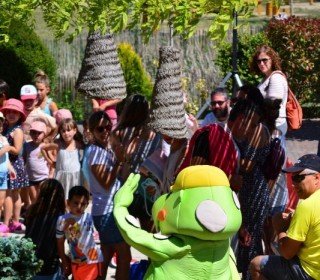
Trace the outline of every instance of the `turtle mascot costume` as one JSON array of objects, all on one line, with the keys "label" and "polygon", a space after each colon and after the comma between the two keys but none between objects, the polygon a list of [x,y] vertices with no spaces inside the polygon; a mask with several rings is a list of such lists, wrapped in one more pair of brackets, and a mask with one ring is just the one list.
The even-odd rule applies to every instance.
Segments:
[{"label": "turtle mascot costume", "polygon": [[235,193],[231,190],[228,178],[222,170],[216,167],[204,165],[186,167],[179,173],[170,192],[159,197],[155,202],[152,209],[152,215],[156,229],[160,232],[155,234],[147,232],[141,229],[137,220],[126,210],[133,200],[133,195],[137,188],[140,174],[131,174],[125,183],[115,195],[114,204],[114,215],[118,226],[123,237],[127,243],[150,258],[151,262],[143,279],[154,279],[158,280],[165,279],[183,280],[188,279],[213,279],[218,280],[240,279],[236,267],[234,255],[230,246],[230,238],[239,230],[241,223],[241,215],[239,202]]}]

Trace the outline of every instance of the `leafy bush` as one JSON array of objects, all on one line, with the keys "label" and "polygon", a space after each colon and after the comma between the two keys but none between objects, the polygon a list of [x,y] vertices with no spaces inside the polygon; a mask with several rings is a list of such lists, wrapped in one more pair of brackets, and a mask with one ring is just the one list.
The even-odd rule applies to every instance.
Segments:
[{"label": "leafy bush", "polygon": [[311,102],[319,102],[320,100],[319,92],[320,86],[320,79],[319,75],[320,71],[320,19],[315,19],[294,17],[290,17],[289,19],[280,21],[278,20],[271,20],[266,30],[266,34],[270,41],[273,48],[277,50],[282,60],[282,65],[284,72],[288,75],[289,83],[291,87],[302,103]]},{"label": "leafy bush", "polygon": [[[268,41],[264,33],[261,32],[254,35],[243,35],[239,37],[238,50],[238,58],[237,62],[238,68],[238,73],[243,83],[258,84],[261,78],[251,73],[249,67],[249,62],[252,56],[255,51],[256,47],[262,44],[268,44]],[[223,47],[219,49],[216,64],[219,66],[223,76],[224,77],[227,73],[232,71],[232,47],[231,43],[224,43]],[[231,78],[227,85],[230,91],[231,89]]]},{"label": "leafy bush", "polygon": [[150,77],[144,68],[140,56],[136,53],[131,45],[127,43],[122,43],[118,45],[118,51],[120,63],[124,73],[124,77],[127,85],[127,94],[130,95],[138,93],[144,96],[150,101],[151,98],[153,87]]},{"label": "leafy bush", "polygon": [[[265,31],[259,33],[253,36],[241,36],[239,40],[238,65],[239,75],[243,82],[248,82],[256,85],[261,78],[249,73],[249,63],[250,59],[254,53],[256,46],[263,44],[268,44],[276,50],[282,60],[282,69],[287,75],[290,86],[297,96],[301,103],[318,103],[320,99],[319,91],[320,87],[320,19],[314,19],[294,17],[284,20],[278,20],[274,19],[270,21]],[[227,43],[220,50],[219,48],[217,63],[224,75],[231,70],[231,44]]]},{"label": "leafy bush", "polygon": [[[77,94],[73,95],[71,91],[64,91],[59,95],[60,99],[57,103],[58,108],[62,109],[67,109],[71,111],[74,119],[77,121],[83,120],[85,117],[85,100],[83,96]],[[58,98],[55,99],[58,100]]]},{"label": "leafy bush", "polygon": [[4,238],[0,238],[0,279],[5,280],[19,280],[23,279],[27,280],[32,278],[40,269],[42,265],[42,261],[37,259],[35,255],[35,246],[30,239],[19,238],[11,237],[7,238],[3,237]]},{"label": "leafy bush", "polygon": [[28,27],[18,22],[12,22],[10,28],[10,39],[8,43],[0,43],[0,78],[6,81],[10,86],[10,97],[19,97],[20,89],[23,85],[32,83],[35,72],[40,69],[46,72],[52,82],[52,87],[54,85],[56,74],[56,67],[54,59],[35,33]]}]

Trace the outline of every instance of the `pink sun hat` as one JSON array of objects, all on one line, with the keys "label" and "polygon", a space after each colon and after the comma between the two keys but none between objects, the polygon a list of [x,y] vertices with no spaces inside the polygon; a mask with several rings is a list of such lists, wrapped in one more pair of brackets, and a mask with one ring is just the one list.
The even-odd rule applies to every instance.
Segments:
[{"label": "pink sun hat", "polygon": [[46,124],[44,122],[40,121],[33,121],[30,127],[30,131],[44,132],[46,135],[47,127],[46,129]]},{"label": "pink sun hat", "polygon": [[66,109],[59,109],[58,111],[54,112],[53,116],[55,117],[56,121],[56,123],[59,125],[60,124],[62,120],[67,119],[73,119],[72,112],[71,114],[70,110]]},{"label": "pink sun hat", "polygon": [[20,100],[12,98],[10,99],[8,99],[5,104],[0,110],[5,116],[7,110],[13,110],[19,112],[21,115],[21,119],[23,122],[26,118],[25,111],[24,112],[24,107],[23,103]]}]

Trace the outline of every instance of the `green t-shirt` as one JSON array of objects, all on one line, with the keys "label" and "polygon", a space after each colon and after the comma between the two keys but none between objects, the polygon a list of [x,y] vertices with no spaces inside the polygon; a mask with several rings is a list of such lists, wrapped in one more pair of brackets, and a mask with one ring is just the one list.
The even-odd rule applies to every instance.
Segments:
[{"label": "green t-shirt", "polygon": [[288,228],[287,236],[292,239],[298,241],[303,242],[302,246],[298,254],[301,264],[303,268],[312,278],[316,279],[320,279],[320,190],[317,191],[298,205],[296,210],[292,218],[289,229]]}]

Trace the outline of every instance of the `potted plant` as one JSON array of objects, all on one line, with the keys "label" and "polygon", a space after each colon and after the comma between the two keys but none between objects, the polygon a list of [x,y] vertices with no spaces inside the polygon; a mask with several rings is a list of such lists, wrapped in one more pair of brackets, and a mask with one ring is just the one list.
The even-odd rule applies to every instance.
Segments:
[{"label": "potted plant", "polygon": [[272,0],[272,8],[273,6],[272,10],[272,14],[275,15],[277,15],[279,12],[280,8],[283,3],[282,4],[282,0]]},{"label": "potted plant", "polygon": [[35,255],[35,246],[31,240],[23,238],[15,237],[2,237],[0,240],[0,279],[5,280],[18,280],[23,279],[27,280],[32,278],[40,269],[42,265],[42,261],[38,259]]}]

